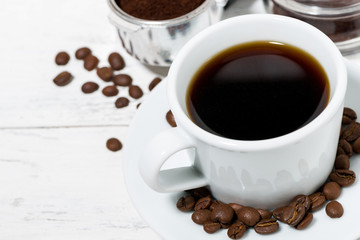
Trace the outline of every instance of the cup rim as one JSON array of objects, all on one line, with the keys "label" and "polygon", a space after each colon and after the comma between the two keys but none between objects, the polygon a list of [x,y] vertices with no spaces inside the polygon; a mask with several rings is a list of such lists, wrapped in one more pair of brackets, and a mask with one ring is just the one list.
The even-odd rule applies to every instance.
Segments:
[{"label": "cup rim", "polygon": [[135,17],[129,14],[124,11],[117,5],[115,0],[108,0],[108,5],[109,3],[110,8],[117,16],[130,23],[133,24],[141,26],[163,27],[171,25],[175,25],[186,22],[206,11],[214,1],[215,0],[206,0],[199,6],[193,10],[184,15],[175,18],[162,20],[148,20]]},{"label": "cup rim", "polygon": [[[334,43],[321,31],[309,24],[297,19],[279,15],[261,14],[250,14],[226,19],[207,28],[198,34],[189,41],[185,45],[180,51],[170,67],[167,79],[167,95],[170,107],[176,119],[178,126],[186,132],[198,139],[206,143],[216,147],[232,151],[241,151],[245,152],[256,151],[260,151],[282,147],[299,141],[313,132],[329,121],[343,105],[347,84],[347,73],[344,60],[340,52]],[[237,140],[227,138],[213,134],[197,126],[188,116],[183,110],[177,98],[176,89],[176,75],[181,69],[181,65],[193,47],[204,42],[204,39],[215,31],[229,25],[247,22],[252,20],[261,21],[267,21],[272,20],[282,22],[286,21],[295,26],[306,27],[310,31],[318,35],[320,41],[329,49],[327,54],[337,61],[337,67],[338,69],[336,79],[342,79],[342,81],[337,81],[336,87],[333,91],[333,95],[325,109],[314,119],[309,123],[302,127],[294,131],[284,135],[273,138],[260,140]]]}]

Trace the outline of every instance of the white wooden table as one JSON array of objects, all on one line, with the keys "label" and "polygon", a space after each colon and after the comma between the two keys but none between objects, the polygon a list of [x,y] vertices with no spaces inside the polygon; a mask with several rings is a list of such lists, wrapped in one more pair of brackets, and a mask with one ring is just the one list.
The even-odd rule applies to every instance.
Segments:
[{"label": "white wooden table", "polygon": [[[128,127],[136,111],[136,105],[144,98],[134,101],[126,109],[115,109],[114,104],[116,97],[104,97],[100,90],[92,94],[86,95],[81,92],[80,88],[83,83],[90,80],[100,83],[101,88],[108,85],[97,77],[95,71],[89,72],[85,71],[81,62],[75,59],[74,53],[79,47],[88,46],[100,60],[99,66],[106,66],[109,53],[116,50],[124,56],[127,66],[122,72],[132,75],[135,84],[140,85],[147,95],[148,85],[154,77],[166,75],[167,69],[148,68],[127,55],[122,48],[114,27],[110,25],[107,19],[108,7],[105,0],[59,0],[2,0],[0,6],[0,240],[80,239],[125,240],[145,239],[150,240],[160,240],[159,236],[145,224],[131,204],[124,184],[122,170],[123,151],[111,152],[105,148],[106,139],[116,137],[125,142]],[[76,78],[66,87],[58,87],[51,81],[57,74],[65,70],[70,71]],[[54,57],[61,49],[71,54],[71,59],[68,65],[59,67],[54,62]],[[128,96],[126,89],[121,87],[119,96]],[[244,8],[239,8],[234,12],[243,13]],[[349,57],[358,62],[359,56]]]}]

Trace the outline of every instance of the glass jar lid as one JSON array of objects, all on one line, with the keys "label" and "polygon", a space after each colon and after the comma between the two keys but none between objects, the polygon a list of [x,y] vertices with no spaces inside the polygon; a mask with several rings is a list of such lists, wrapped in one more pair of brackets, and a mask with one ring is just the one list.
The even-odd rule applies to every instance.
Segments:
[{"label": "glass jar lid", "polygon": [[360,0],[272,0],[275,2],[285,8],[289,10],[300,14],[307,15],[315,17],[337,17],[335,18],[343,17],[347,17],[360,14]]}]

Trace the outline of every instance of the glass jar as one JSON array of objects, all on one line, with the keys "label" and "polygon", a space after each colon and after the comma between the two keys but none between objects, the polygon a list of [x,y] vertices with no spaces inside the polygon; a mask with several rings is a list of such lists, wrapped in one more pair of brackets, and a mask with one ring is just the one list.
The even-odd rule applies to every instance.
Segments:
[{"label": "glass jar", "polygon": [[272,9],[272,13],[293,17],[304,21],[316,27],[326,34],[329,38],[333,40],[343,55],[359,52],[360,48],[360,0],[272,0],[273,4]]}]

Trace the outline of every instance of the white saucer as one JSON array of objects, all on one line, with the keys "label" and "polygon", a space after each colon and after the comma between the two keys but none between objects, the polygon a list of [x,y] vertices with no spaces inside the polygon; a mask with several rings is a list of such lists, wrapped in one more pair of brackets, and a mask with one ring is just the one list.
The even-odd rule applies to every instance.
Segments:
[{"label": "white saucer", "polygon": [[[162,237],[167,240],[202,239],[214,239],[212,240],[228,239],[226,230],[221,230],[213,234],[208,234],[204,232],[202,226],[193,223],[191,219],[191,213],[184,213],[179,211],[176,207],[176,203],[178,199],[184,193],[158,193],[149,188],[142,179],[138,170],[138,159],[146,143],[157,133],[165,129],[170,127],[166,121],[165,115],[169,108],[166,97],[164,80],[157,86],[141,105],[131,125],[124,151],[124,172],[126,185],[133,203],[145,221]],[[257,239],[261,240],[268,239],[284,240],[290,239],[294,240],[315,239],[360,239],[359,221],[360,207],[360,185],[358,180],[351,186],[343,189],[341,195],[337,200],[344,206],[344,215],[338,219],[331,219],[326,215],[324,207],[314,214],[314,219],[311,225],[307,229],[300,231],[294,229],[284,224],[280,224],[280,229],[277,233],[265,236],[257,234],[253,229],[249,229],[242,239]],[[345,106],[353,108],[360,116],[360,67],[353,64],[346,60],[348,71],[349,80]],[[360,156],[356,156],[351,158],[351,168],[360,178]]]}]

